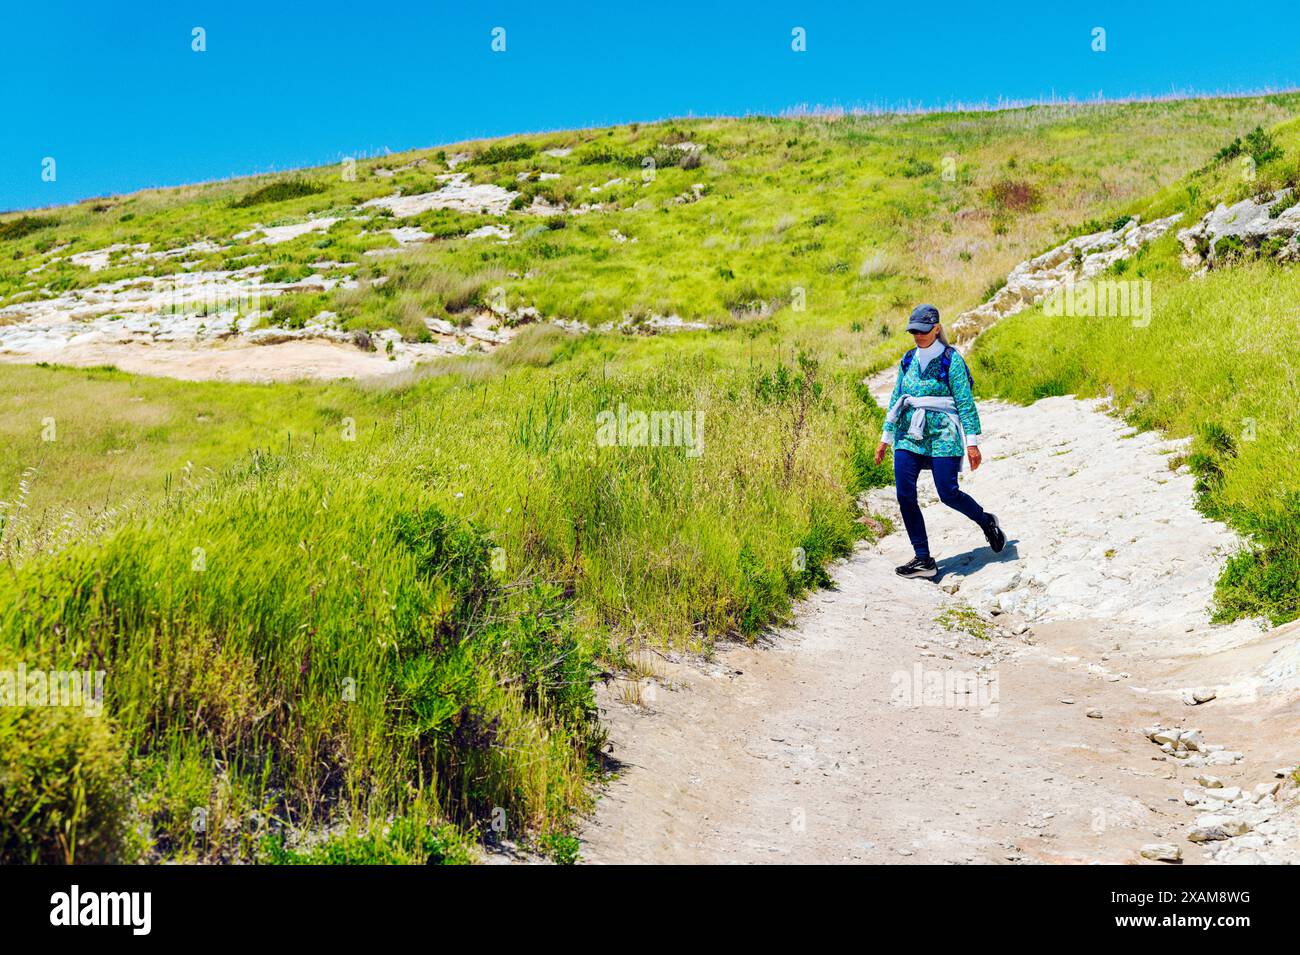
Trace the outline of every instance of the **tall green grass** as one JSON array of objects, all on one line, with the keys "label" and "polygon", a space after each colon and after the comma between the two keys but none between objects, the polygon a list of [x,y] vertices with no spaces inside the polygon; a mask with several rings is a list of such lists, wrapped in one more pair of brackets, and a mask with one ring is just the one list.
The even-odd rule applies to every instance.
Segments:
[{"label": "tall green grass", "polygon": [[[865,478],[845,449],[865,455],[878,421],[847,376],[827,377],[811,357],[735,370],[698,359],[677,368],[612,364],[591,339],[557,365],[502,362],[477,378],[433,376],[400,387],[400,414],[356,440],[256,454],[206,487],[177,489],[121,526],[11,566],[0,578],[0,649],[29,667],[101,669],[108,673],[105,713],[93,739],[59,744],[63,716],[53,710],[27,715],[22,735],[78,753],[100,796],[73,808],[77,838],[64,853],[57,838],[66,820],[43,811],[32,775],[0,781],[0,796],[17,817],[34,820],[1,843],[6,859],[123,857],[269,861],[390,855],[386,819],[430,834],[404,846],[428,846],[448,823],[477,838],[540,835],[556,846],[586,802],[600,737],[591,688],[600,667],[624,665],[646,642],[709,651],[718,640],[750,636],[790,611],[794,597],[826,579],[826,565],[860,535],[852,500]],[[595,415],[620,405],[701,413],[704,450],[697,458],[688,447],[600,447]],[[313,833],[341,826],[348,848],[311,850]]]},{"label": "tall green grass", "polygon": [[[542,581],[501,582],[490,571],[490,541],[466,520],[447,514],[412,477],[387,476],[318,455],[259,456],[215,490],[177,501],[98,540],[28,564],[4,579],[0,629],[5,647],[51,669],[102,669],[108,673],[107,720],[133,760],[157,785],[142,801],[142,820],[157,851],[196,851],[193,809],[211,812],[202,850],[219,857],[248,851],[250,811],[299,827],[336,818],[370,819],[424,805],[439,818],[468,825],[501,806],[513,833],[556,825],[581,798],[584,744],[593,732],[592,645],[577,638],[562,594]],[[29,848],[5,847],[18,858]]]}]

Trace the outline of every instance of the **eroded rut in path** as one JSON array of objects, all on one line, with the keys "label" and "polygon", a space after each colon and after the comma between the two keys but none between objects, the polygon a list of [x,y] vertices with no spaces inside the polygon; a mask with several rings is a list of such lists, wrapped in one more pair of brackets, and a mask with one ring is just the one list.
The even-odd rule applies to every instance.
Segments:
[{"label": "eroded rut in path", "polygon": [[[639,687],[642,705],[623,703],[624,689],[613,685],[601,698],[620,768],[583,833],[583,859],[594,862],[1132,862],[1178,850],[1184,861],[1279,862],[1299,858],[1294,782],[1278,775],[1300,758],[1296,628],[1266,631],[1256,622],[1212,627],[1207,616],[1215,578],[1236,538],[1194,511],[1191,476],[1168,466],[1179,445],[1149,433],[1135,434],[1095,403],[1052,397],[1028,407],[982,402],[984,467],[963,477],[963,487],[999,516],[1012,542],[1000,556],[989,553],[977,528],[940,503],[922,475],[924,512],[941,575],[937,583],[899,579],[892,569],[911,555],[902,529],[837,565],[834,588],[811,595],[793,625],[757,648],[725,647],[712,662],[654,656],[656,676]],[[870,510],[897,513],[890,488],[870,495]],[[893,371],[872,381],[874,393],[889,392]]]}]

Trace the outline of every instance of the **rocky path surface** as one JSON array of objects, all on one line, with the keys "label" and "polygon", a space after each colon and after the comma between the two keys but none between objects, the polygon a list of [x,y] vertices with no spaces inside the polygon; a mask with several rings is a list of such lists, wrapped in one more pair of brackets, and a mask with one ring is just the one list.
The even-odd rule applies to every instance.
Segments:
[{"label": "rocky path surface", "polygon": [[[1135,434],[1096,403],[1054,397],[1027,407],[983,404],[985,465],[962,479],[966,489],[1001,518],[1012,544],[993,556],[975,526],[940,504],[923,476],[923,507],[942,574],[937,583],[901,580],[892,571],[911,554],[902,530],[858,550],[834,571],[835,588],[811,595],[792,625],[759,647],[726,647],[710,662],[650,654],[648,679],[611,686],[602,699],[619,769],[583,834],[583,859],[593,862],[1127,863],[1178,857],[1185,862],[1282,862],[1300,859],[1292,768],[1300,758],[1296,628],[1267,631],[1258,623],[1211,626],[1207,610],[1220,564],[1237,544],[1231,533],[1194,511],[1191,476],[1169,465],[1181,446],[1152,434]],[[897,515],[890,489],[865,501],[872,512]],[[877,393],[892,384],[887,375],[872,382]]]}]

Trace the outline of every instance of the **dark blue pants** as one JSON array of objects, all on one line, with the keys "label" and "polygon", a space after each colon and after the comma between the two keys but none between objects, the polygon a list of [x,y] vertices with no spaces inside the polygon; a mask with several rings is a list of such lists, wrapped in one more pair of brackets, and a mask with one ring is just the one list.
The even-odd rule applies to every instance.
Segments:
[{"label": "dark blue pants", "polygon": [[897,498],[908,535],[917,557],[930,558],[927,534],[917,496],[917,481],[921,470],[931,470],[940,500],[977,523],[982,529],[988,526],[989,516],[971,496],[960,490],[958,480],[961,457],[932,457],[921,455],[902,449],[894,449],[894,467]]}]

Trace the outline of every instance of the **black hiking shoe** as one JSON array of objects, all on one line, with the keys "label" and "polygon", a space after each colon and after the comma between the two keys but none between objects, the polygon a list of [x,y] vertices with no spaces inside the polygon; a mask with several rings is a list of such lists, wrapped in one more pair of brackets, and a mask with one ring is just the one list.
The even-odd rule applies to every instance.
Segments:
[{"label": "black hiking shoe", "polygon": [[1006,536],[1001,528],[995,515],[989,514],[989,523],[984,528],[986,539],[990,547],[994,553],[1000,553],[1004,548],[1006,544]]},{"label": "black hiking shoe", "polygon": [[914,557],[911,561],[896,568],[896,573],[900,576],[907,578],[934,578],[937,574],[937,565],[932,558]]}]

